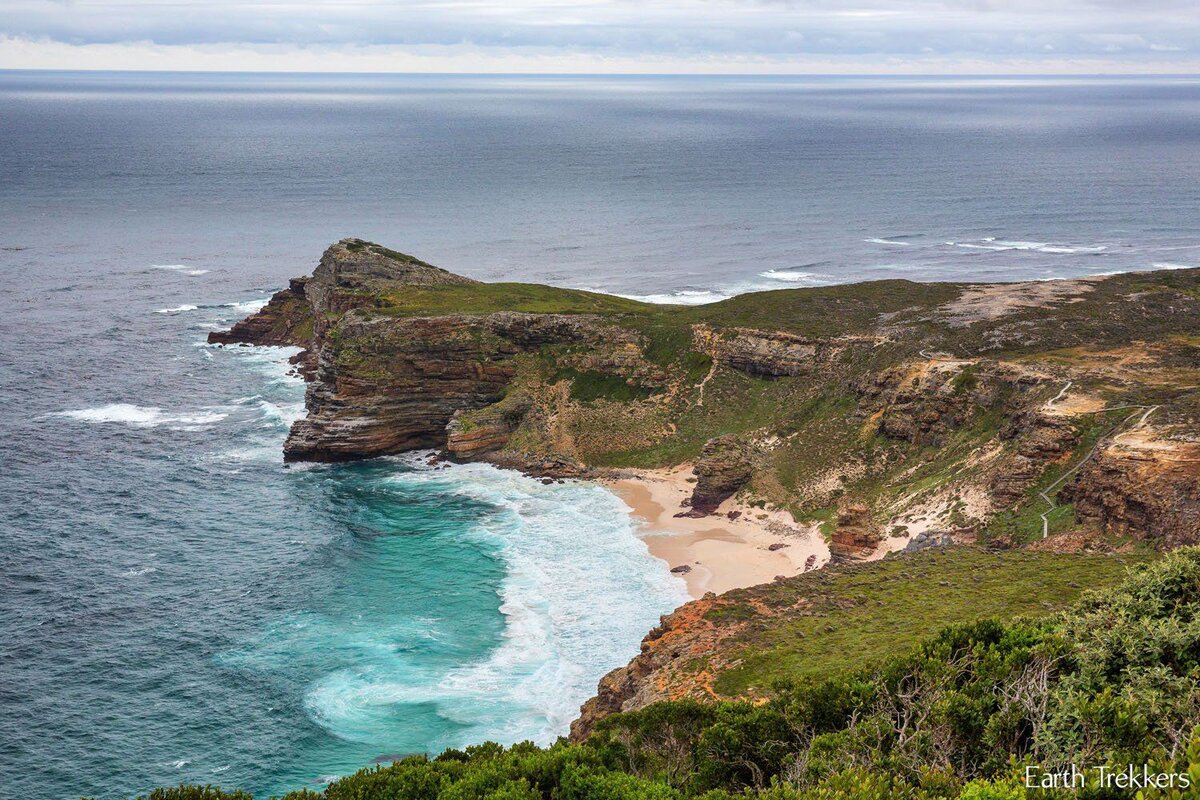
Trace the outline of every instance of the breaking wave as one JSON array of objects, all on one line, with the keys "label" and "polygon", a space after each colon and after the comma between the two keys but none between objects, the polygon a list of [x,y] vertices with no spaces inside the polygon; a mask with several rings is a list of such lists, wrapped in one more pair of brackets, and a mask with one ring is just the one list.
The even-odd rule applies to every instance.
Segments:
[{"label": "breaking wave", "polygon": [[218,422],[226,418],[229,414],[212,410],[183,414],[165,412],[162,408],[141,406],[125,403],[114,403],[96,407],[58,412],[49,416],[63,417],[82,422],[97,424],[107,423],[122,424],[138,428],[153,428],[165,425],[184,426],[189,429]]},{"label": "breaking wave", "polygon": [[1055,243],[1013,240],[1002,240],[995,237],[986,237],[979,240],[961,242],[957,241],[946,241],[945,245],[963,248],[984,250],[997,252],[1010,251],[1031,251],[1052,254],[1092,254],[1104,252],[1108,249],[1106,245],[1068,245]]}]

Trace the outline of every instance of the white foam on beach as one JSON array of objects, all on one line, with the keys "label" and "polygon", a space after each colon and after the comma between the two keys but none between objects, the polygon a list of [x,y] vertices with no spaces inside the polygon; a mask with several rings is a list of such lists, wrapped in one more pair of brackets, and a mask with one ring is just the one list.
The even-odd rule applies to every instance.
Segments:
[{"label": "white foam on beach", "polygon": [[409,461],[418,471],[400,473],[391,480],[402,486],[467,497],[495,509],[463,536],[462,547],[481,546],[498,553],[506,569],[499,598],[504,625],[501,644],[481,660],[419,674],[398,658],[390,668],[375,657],[325,676],[309,689],[304,704],[313,719],[332,733],[351,740],[369,741],[392,708],[408,704],[434,704],[438,715],[464,727],[456,734],[464,742],[491,739],[508,743],[528,739],[545,744],[566,733],[582,702],[593,694],[598,679],[636,654],[641,637],[665,614],[687,600],[686,585],[649,552],[637,535],[626,505],[605,488],[579,483],[545,484],[521,474],[480,464],[431,469],[418,457]]},{"label": "white foam on beach", "polygon": [[1193,265],[1170,262],[1157,262],[1152,264],[1153,269],[1168,270],[1200,269],[1200,265]]},{"label": "white foam on beach", "polygon": [[125,403],[114,403],[96,407],[58,412],[48,415],[67,418],[82,422],[96,424],[108,423],[121,424],[138,428],[155,428],[163,425],[186,426],[180,429],[193,430],[225,419],[229,414],[210,409],[194,413],[181,414],[165,412],[162,408],[141,406]]}]

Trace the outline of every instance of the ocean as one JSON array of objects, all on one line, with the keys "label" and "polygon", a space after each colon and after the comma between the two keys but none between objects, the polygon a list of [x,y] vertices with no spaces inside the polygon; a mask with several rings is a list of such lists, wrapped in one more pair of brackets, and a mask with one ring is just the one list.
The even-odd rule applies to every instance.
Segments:
[{"label": "ocean", "polygon": [[128,798],[155,785],[200,782],[277,794],[399,756],[487,740],[553,742],[606,671],[629,660],[645,632],[685,598],[682,582],[646,552],[621,500],[593,484],[549,484],[481,465],[430,466],[425,453],[338,466],[284,466],[279,449],[289,424],[303,412],[303,385],[286,367],[287,350],[208,347],[205,334],[250,313],[292,276],[309,272],[326,245],[347,235],[368,238],[477,279],[538,281],[670,302],[708,302],[745,291],[893,277],[921,280],[1021,280],[1200,265],[1200,78],[987,79],[220,75],[0,72],[0,679],[0,768],[6,796]]}]

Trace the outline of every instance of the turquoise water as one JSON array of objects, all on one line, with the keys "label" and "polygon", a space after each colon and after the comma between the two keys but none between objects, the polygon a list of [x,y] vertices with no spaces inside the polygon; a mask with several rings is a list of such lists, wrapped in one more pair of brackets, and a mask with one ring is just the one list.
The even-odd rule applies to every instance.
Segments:
[{"label": "turquoise water", "polygon": [[310,272],[323,248],[345,235],[371,238],[472,277],[592,288],[651,299],[699,303],[751,290],[900,277],[916,280],[1021,280],[1200,265],[1200,79],[1038,79],[199,75],[0,72],[0,678],[0,795],[39,800],[130,797],[153,786],[193,780],[267,793],[308,785],[381,759],[492,738],[549,740],[561,732],[603,673],[636,653],[641,636],[683,598],[683,586],[643,550],[618,499],[596,487],[542,483],[483,467],[432,468],[420,457],[329,467],[284,467],[279,450],[289,422],[302,412],[303,385],[283,366],[286,353],[204,346],[205,333],[245,315],[291,277]]}]

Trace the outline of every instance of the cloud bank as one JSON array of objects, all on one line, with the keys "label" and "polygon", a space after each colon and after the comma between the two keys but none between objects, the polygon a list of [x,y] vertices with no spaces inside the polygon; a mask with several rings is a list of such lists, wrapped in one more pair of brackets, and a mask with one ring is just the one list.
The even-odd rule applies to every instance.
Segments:
[{"label": "cloud bank", "polygon": [[226,69],[339,71],[572,72],[667,72],[1200,73],[1200,17],[1194,0],[863,0],[664,0],[652,3],[615,0],[97,0],[5,0],[0,22],[0,68]]}]

